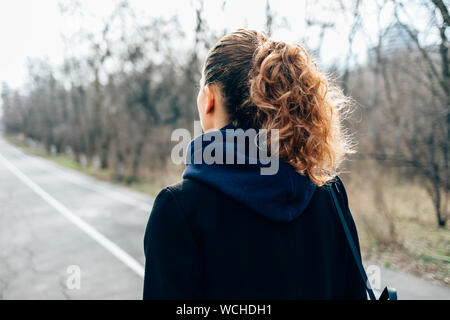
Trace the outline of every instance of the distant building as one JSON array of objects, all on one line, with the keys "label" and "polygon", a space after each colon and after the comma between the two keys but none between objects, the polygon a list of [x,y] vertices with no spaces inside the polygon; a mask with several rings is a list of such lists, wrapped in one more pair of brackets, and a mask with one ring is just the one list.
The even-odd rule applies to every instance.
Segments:
[{"label": "distant building", "polygon": [[[382,42],[382,50],[386,52],[396,51],[403,49],[414,49],[415,45],[414,41],[411,36],[405,28],[399,23],[395,23],[387,29]],[[413,31],[416,36],[417,32]]]},{"label": "distant building", "polygon": [[[395,52],[408,51],[408,52],[416,50],[416,45],[412,37],[404,27],[399,23],[395,23],[387,28],[381,42],[380,54],[384,56],[389,56]],[[369,49],[369,59],[375,59],[378,47],[376,46]],[[413,32],[417,34],[414,30]]]}]

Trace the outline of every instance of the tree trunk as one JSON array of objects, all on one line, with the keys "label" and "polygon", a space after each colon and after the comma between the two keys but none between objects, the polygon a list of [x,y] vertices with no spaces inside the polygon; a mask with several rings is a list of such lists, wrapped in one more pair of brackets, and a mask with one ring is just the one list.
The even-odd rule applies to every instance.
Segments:
[{"label": "tree trunk", "polygon": [[446,214],[443,213],[442,207],[442,203],[441,192],[439,184],[435,181],[429,181],[433,184],[432,185],[429,189],[430,194],[433,201],[433,205],[435,210],[436,218],[437,218],[438,226],[444,228],[446,225],[447,219]]},{"label": "tree trunk", "polygon": [[132,177],[131,177],[134,181],[139,175],[139,168],[141,160],[143,148],[144,146],[144,141],[142,138],[138,143],[135,151],[132,166]]}]

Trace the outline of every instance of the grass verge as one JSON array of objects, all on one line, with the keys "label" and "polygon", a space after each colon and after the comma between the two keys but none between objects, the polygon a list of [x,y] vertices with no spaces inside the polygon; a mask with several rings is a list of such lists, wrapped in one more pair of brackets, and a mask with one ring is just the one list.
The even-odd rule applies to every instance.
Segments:
[{"label": "grass verge", "polygon": [[356,170],[351,170],[359,175],[351,174],[345,179],[351,210],[358,228],[363,255],[365,259],[386,267],[404,271],[450,287],[450,229],[448,225],[444,228],[438,227],[432,202],[429,196],[420,183],[399,178],[398,172],[377,167],[372,164],[366,163]]},{"label": "grass verge", "polygon": [[162,174],[161,171],[155,172],[145,172],[142,178],[129,182],[116,180],[114,171],[107,169],[103,169],[90,165],[84,166],[67,155],[61,154],[49,154],[45,149],[31,147],[23,140],[15,136],[5,135],[4,139],[13,145],[28,153],[41,157],[54,162],[58,164],[78,171],[96,178],[100,180],[110,182],[119,185],[128,187],[137,191],[155,196],[162,188],[179,180],[181,175],[179,171],[169,171]]}]

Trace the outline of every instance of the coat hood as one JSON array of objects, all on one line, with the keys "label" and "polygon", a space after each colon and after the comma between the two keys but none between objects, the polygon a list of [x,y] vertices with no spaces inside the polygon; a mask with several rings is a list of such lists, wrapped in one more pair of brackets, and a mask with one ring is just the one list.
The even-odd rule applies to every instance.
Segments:
[{"label": "coat hood", "polygon": [[[243,130],[236,130],[229,124],[222,129],[202,134],[191,141],[187,151],[186,162],[186,167],[183,174],[183,178],[199,181],[229,196],[260,215],[275,221],[290,222],[300,215],[308,205],[317,186],[306,176],[298,173],[287,163],[279,161],[278,169],[274,175],[262,174],[261,168],[271,167],[268,163],[253,155],[250,151],[251,139],[237,139],[244,134]],[[214,163],[202,160],[202,156],[208,154],[215,156],[221,153],[221,158],[225,159],[233,151],[234,164],[229,161],[218,161]]]}]

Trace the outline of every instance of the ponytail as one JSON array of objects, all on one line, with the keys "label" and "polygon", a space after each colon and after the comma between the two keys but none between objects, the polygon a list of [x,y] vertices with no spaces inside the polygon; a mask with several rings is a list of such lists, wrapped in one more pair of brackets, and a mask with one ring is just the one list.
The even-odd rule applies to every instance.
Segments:
[{"label": "ponytail", "polygon": [[[340,117],[343,108],[347,106],[349,101],[338,88],[331,87],[326,76],[320,72],[304,48],[299,45],[291,45],[281,41],[273,41],[262,33],[240,29],[238,31],[222,38],[210,52],[206,61],[204,71],[206,83],[216,82],[220,85],[228,113],[236,127],[251,127],[257,129],[278,129],[279,149],[279,158],[290,164],[297,172],[308,175],[313,182],[319,186],[324,184],[335,176],[338,167],[346,154],[352,152],[348,138],[342,128]],[[217,62],[221,64],[218,69]]]}]

